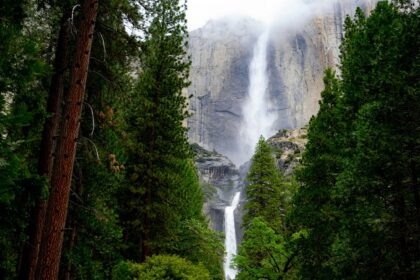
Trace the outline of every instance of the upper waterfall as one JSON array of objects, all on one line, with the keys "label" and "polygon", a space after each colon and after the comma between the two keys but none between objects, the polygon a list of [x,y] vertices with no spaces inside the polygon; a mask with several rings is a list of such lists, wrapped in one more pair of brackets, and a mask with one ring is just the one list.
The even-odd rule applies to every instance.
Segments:
[{"label": "upper waterfall", "polygon": [[273,125],[277,116],[272,110],[270,113],[270,102],[267,94],[268,88],[267,57],[267,49],[269,38],[269,29],[267,28],[260,36],[254,48],[253,55],[249,70],[249,75],[250,81],[248,95],[242,107],[243,122],[241,123],[238,143],[241,149],[241,152],[238,160],[239,164],[242,164],[249,160],[254,152],[255,146],[258,140],[261,135],[267,138],[274,134]]}]

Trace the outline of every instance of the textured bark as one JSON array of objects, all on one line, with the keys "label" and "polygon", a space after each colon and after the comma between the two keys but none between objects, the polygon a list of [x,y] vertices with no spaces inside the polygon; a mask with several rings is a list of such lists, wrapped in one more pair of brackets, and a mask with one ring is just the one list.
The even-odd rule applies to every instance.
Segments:
[{"label": "textured bark", "polygon": [[57,279],[61,255],[63,236],[67,213],[72,176],[76,150],[76,146],[80,125],[80,120],[83,104],[91,49],[94,29],[98,6],[98,0],[85,0],[83,8],[83,18],[80,23],[76,45],[76,53],[71,73],[71,81],[69,90],[64,107],[59,139],[58,139],[51,181],[51,190],[46,215],[42,239],[36,273],[36,279],[48,280],[51,279]]},{"label": "textured bark", "polygon": [[[51,116],[47,118],[44,125],[43,136],[41,143],[40,157],[38,165],[38,173],[42,176],[46,176],[50,182],[51,176],[56,135],[58,129],[61,112],[61,107],[63,96],[64,84],[63,86],[64,75],[67,68],[68,54],[68,42],[70,30],[69,31],[68,19],[71,13],[64,13],[61,20],[60,29],[57,42],[54,65],[54,73],[51,82],[47,107],[47,111]],[[22,258],[22,264],[18,279],[34,279],[37,262],[47,206],[47,198],[40,197],[31,212],[31,222],[28,231],[29,240],[23,251]]]}]

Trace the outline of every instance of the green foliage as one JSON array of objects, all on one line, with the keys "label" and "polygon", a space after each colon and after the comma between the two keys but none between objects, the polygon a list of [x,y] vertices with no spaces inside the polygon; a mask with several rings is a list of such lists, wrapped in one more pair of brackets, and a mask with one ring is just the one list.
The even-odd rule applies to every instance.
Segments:
[{"label": "green foliage", "polygon": [[90,65],[83,113],[76,162],[74,169],[73,183],[67,225],[69,229],[66,233],[63,253],[64,257],[61,266],[62,277],[71,277],[77,279],[110,279],[112,267],[122,259],[121,251],[123,247],[123,230],[120,224],[117,194],[125,184],[126,138],[125,131],[127,127],[125,119],[127,113],[126,103],[133,85],[133,79],[129,76],[132,69],[131,62],[136,59],[139,51],[135,49],[139,44],[131,37],[126,32],[123,19],[135,22],[141,17],[140,11],[136,11],[133,1],[118,1],[108,0],[100,3]]},{"label": "green foliage", "polygon": [[210,270],[213,280],[222,278],[221,267],[222,254],[220,238],[210,231],[202,213],[203,195],[193,161],[193,156],[186,138],[186,129],[183,125],[183,121],[188,115],[186,108],[186,99],[181,90],[190,84],[187,80],[190,63],[186,55],[186,46],[185,39],[187,35],[185,16],[185,6],[181,6],[178,1],[167,0],[163,1],[154,1],[147,16],[150,23],[147,30],[139,59],[141,69],[128,106],[127,116],[128,144],[127,175],[128,184],[120,193],[122,226],[125,234],[124,254],[127,259],[141,260],[154,254],[175,254],[194,262],[201,262]]},{"label": "green foliage", "polygon": [[246,194],[247,200],[245,207],[246,212],[243,219],[244,228],[246,229],[253,218],[258,217],[262,217],[276,232],[280,232],[283,228],[283,222],[282,215],[284,215],[284,198],[285,186],[282,181],[282,177],[280,171],[276,168],[275,160],[272,154],[272,150],[262,137],[261,137],[257,145],[255,153],[253,157],[251,166],[247,176]]},{"label": "green foliage", "polygon": [[341,170],[340,145],[337,138],[342,128],[342,124],[338,110],[337,103],[340,96],[340,86],[334,72],[326,69],[324,81],[325,88],[321,95],[320,109],[317,115],[311,119],[308,132],[308,143],[302,161],[301,167],[296,174],[301,186],[293,199],[293,209],[288,214],[288,220],[299,225],[298,231],[304,231],[310,233],[294,240],[293,244],[296,246],[297,258],[301,273],[307,277],[315,275],[320,278],[330,275],[330,269],[328,265],[320,265],[329,258],[329,247],[332,242],[336,229],[337,218],[334,204],[331,200],[331,192],[336,180],[335,175]]},{"label": "green foliage", "polygon": [[319,113],[310,123],[307,147],[298,179],[302,184],[294,198],[294,207],[287,219],[297,232],[290,242],[297,255],[295,262],[299,267],[299,276],[304,279],[417,279],[419,275],[419,217],[420,203],[417,176],[420,162],[419,137],[420,98],[418,77],[419,69],[419,10],[405,1],[399,1],[398,7],[382,0],[368,18],[358,8],[355,19],[346,18],[346,34],[341,49],[341,79],[337,80],[331,71],[326,71],[325,86]]},{"label": "green foliage", "polygon": [[196,265],[184,259],[174,255],[156,255],[149,258],[143,263],[139,264],[128,262],[121,262],[114,268],[113,275],[113,280],[143,279],[141,280],[171,280],[175,279],[184,280],[204,280],[211,279],[208,272],[205,267],[201,264]]},{"label": "green foliage", "polygon": [[0,258],[0,275],[5,279],[15,279],[20,251],[27,238],[25,231],[29,219],[28,212],[33,202],[34,197],[44,193],[46,181],[36,175],[36,159],[40,125],[44,116],[43,107],[45,96],[45,89],[40,81],[48,72],[45,62],[40,59],[40,38],[34,36],[30,38],[24,33],[25,10],[29,4],[24,1],[1,1],[0,6],[0,141],[0,213]]},{"label": "green foliage", "polygon": [[[284,236],[287,231],[285,224],[284,217],[286,210],[286,205],[289,201],[288,197],[292,191],[293,187],[293,182],[285,182],[281,174],[276,165],[272,150],[262,136],[257,145],[250,169],[248,173],[246,191],[247,201],[244,207],[246,212],[243,219],[244,237],[238,253],[234,260],[234,265],[239,269],[239,273],[236,279],[283,279],[289,271],[292,257],[289,252]],[[291,278],[292,272],[287,277]]]},{"label": "green foliage", "polygon": [[285,241],[281,234],[278,234],[262,219],[258,217],[251,220],[250,224],[245,232],[245,237],[240,247],[238,255],[234,259],[235,266],[240,270],[236,278],[238,280],[279,279],[283,279],[287,271],[286,267],[290,257],[285,246]]},{"label": "green foliage", "polygon": [[183,222],[179,236],[181,236],[179,243],[178,253],[194,263],[203,263],[210,274],[210,279],[223,279],[223,272],[222,261],[225,253],[222,234],[216,231],[209,229],[208,223],[200,220],[188,220]]}]

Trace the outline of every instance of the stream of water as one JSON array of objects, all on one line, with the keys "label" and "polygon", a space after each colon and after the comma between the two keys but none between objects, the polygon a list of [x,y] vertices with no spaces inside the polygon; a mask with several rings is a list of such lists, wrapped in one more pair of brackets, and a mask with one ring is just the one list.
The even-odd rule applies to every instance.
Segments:
[{"label": "stream of water", "polygon": [[244,163],[250,159],[254,153],[255,147],[261,135],[266,138],[274,134],[273,125],[276,119],[276,114],[270,111],[270,102],[268,96],[268,92],[269,80],[267,70],[267,50],[269,39],[269,29],[267,28],[260,36],[254,47],[252,60],[249,69],[250,84],[249,85],[248,96],[242,107],[243,120],[241,124],[238,142],[241,148],[240,162]]},{"label": "stream of water", "polygon": [[240,192],[236,192],[233,198],[231,205],[225,208],[225,245],[227,256],[226,254],[224,265],[225,276],[227,280],[232,280],[236,278],[237,270],[231,267],[230,266],[231,262],[233,258],[237,253],[237,249],[236,234],[235,225],[234,212],[237,207],[239,203],[240,196]]},{"label": "stream of water", "polygon": [[[267,50],[269,39],[269,31],[267,28],[260,36],[254,47],[253,56],[249,69],[250,85],[249,84],[248,96],[242,107],[243,119],[240,130],[238,142],[241,148],[240,163],[244,163],[252,157],[257,143],[260,136],[268,137],[273,134],[273,126],[276,116],[269,109],[269,102],[267,94],[269,84],[267,70]],[[231,262],[233,258],[237,253],[237,246],[235,225],[234,212],[238,205],[241,192],[237,192],[234,196],[231,205],[225,208],[225,249],[227,254],[225,260],[224,266],[225,276],[227,280],[233,280],[236,278],[237,270],[230,267]]]}]

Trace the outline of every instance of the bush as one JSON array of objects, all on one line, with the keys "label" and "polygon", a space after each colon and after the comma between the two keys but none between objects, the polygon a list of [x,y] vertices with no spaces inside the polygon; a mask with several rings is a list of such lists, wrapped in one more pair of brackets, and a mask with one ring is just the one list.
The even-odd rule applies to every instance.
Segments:
[{"label": "bush", "polygon": [[113,280],[119,280],[138,279],[145,280],[175,280],[173,279],[182,280],[209,280],[210,278],[209,273],[205,267],[201,264],[194,264],[178,256],[158,255],[149,258],[143,263],[139,264],[125,261],[116,266],[113,271]]}]

